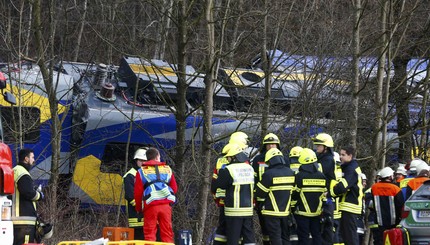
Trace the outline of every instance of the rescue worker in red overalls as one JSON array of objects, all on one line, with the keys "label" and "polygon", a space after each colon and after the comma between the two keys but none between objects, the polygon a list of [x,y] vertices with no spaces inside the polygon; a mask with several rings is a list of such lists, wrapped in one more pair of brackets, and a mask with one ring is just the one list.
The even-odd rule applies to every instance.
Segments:
[{"label": "rescue worker in red overalls", "polygon": [[[157,223],[158,222],[162,242],[174,243],[174,235],[172,227],[172,209],[171,205],[176,202],[177,184],[172,169],[165,163],[160,161],[160,152],[155,148],[149,148],[146,152],[146,156],[148,160],[138,171],[136,175],[136,181],[134,191],[134,198],[136,201],[136,211],[139,213],[143,212],[144,222],[144,236],[147,241],[156,241]],[[142,205],[142,199],[143,201],[143,208]]]},{"label": "rescue worker in red overalls", "polygon": [[[262,180],[262,177],[265,171],[268,166],[265,162],[265,154],[271,149],[276,148],[280,149],[280,142],[279,137],[272,133],[269,133],[264,137],[260,151],[258,155],[253,158],[252,165],[254,171],[255,185]],[[263,217],[261,208],[264,204],[264,198],[256,196],[256,203],[255,208],[259,219],[260,225],[261,230],[263,238],[263,245],[270,245],[269,234],[266,228],[265,221]]]},{"label": "rescue worker in red overalls", "polygon": [[391,229],[395,227],[400,223],[401,219],[401,213],[404,202],[403,195],[400,188],[393,183],[393,177],[394,171],[389,167],[385,167],[379,172],[380,178],[380,182],[374,184],[371,188],[371,193],[373,198],[369,208],[374,209],[376,213],[378,228],[374,234],[374,245],[383,245],[383,234],[385,230]]}]

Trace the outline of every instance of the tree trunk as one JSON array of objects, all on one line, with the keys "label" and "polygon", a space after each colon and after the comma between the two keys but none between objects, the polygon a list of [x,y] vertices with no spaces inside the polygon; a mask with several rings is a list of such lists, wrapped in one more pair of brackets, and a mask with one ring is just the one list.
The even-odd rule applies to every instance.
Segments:
[{"label": "tree trunk", "polygon": [[359,99],[360,75],[359,65],[360,51],[360,28],[362,12],[361,5],[361,0],[355,0],[354,3],[355,4],[354,9],[354,23],[352,44],[353,46],[353,63],[352,67],[353,75],[353,91],[352,96],[353,116],[351,124],[351,143],[354,148],[357,148],[358,122]]},{"label": "tree trunk", "polygon": [[73,60],[74,61],[76,62],[78,60],[79,56],[80,47],[83,33],[85,25],[86,19],[87,10],[88,0],[84,0],[83,7],[83,12],[82,14],[80,26],[78,34],[76,38],[76,43],[75,54]]},{"label": "tree trunk", "polygon": [[206,61],[206,75],[204,80],[205,86],[205,95],[203,111],[204,113],[203,139],[202,150],[202,162],[203,166],[202,171],[203,174],[199,194],[199,207],[197,220],[198,222],[196,241],[197,245],[204,245],[204,234],[206,223],[206,218],[208,202],[208,196],[210,192],[210,181],[211,151],[213,142],[212,131],[213,101],[214,82],[216,78],[214,67],[216,63],[215,50],[215,29],[213,13],[214,9],[213,10],[214,5],[213,0],[206,0],[206,21],[208,41],[207,40],[208,50]]},{"label": "tree trunk", "polygon": [[377,71],[377,87],[375,99],[376,106],[375,111],[376,117],[374,129],[375,135],[374,135],[372,152],[373,158],[373,166],[379,169],[383,168],[385,164],[384,150],[382,148],[383,129],[384,109],[383,98],[385,69],[386,59],[386,55],[388,43],[387,39],[386,26],[388,6],[388,0],[382,0],[381,3],[380,29],[381,35],[380,40],[379,59]]},{"label": "tree trunk", "polygon": [[261,123],[261,137],[262,140],[267,133],[268,127],[268,119],[270,111],[271,99],[271,74],[270,76],[271,68],[271,60],[268,59],[267,46],[267,28],[268,20],[267,22],[268,14],[268,8],[269,0],[264,0],[264,9],[262,19],[263,17],[262,36],[262,41],[261,54],[263,69],[265,75],[264,79],[265,79],[265,90],[264,96],[262,116]]},{"label": "tree trunk", "polygon": [[[41,71],[50,107],[50,112],[52,117],[51,132],[52,136],[51,143],[52,155],[51,166],[50,189],[51,187],[50,204],[50,219],[53,221],[57,212],[57,194],[59,179],[59,167],[61,140],[61,123],[58,114],[58,105],[56,95],[56,87],[53,81],[53,59],[51,58],[54,53],[54,47],[53,49],[55,32],[54,10],[50,8],[50,25],[48,31],[48,41],[44,40],[42,31],[41,10],[41,1],[39,0],[32,1],[33,7],[34,31],[36,48],[38,57],[37,62]],[[51,1],[50,5],[53,9],[55,7],[54,1]],[[47,56],[49,60],[49,64],[45,61]],[[46,42],[50,46],[44,46]]]}]

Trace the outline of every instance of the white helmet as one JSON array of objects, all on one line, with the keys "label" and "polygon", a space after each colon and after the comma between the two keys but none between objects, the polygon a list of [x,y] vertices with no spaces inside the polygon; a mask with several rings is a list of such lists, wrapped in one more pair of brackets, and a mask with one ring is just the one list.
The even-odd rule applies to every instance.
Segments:
[{"label": "white helmet", "polygon": [[53,233],[53,225],[49,223],[40,223],[37,227],[36,231],[37,235],[38,236],[43,239],[48,239],[52,237]]},{"label": "white helmet", "polygon": [[390,167],[386,167],[382,169],[379,173],[379,174],[381,177],[382,178],[386,178],[392,176],[393,176],[394,172]]},{"label": "white helmet", "polygon": [[404,166],[399,166],[396,171],[395,173],[398,174],[407,175],[407,174],[406,170]]},{"label": "white helmet", "polygon": [[422,160],[417,158],[418,159],[415,159],[411,161],[409,170],[412,171],[416,171],[416,167],[421,163],[426,163]]},{"label": "white helmet", "polygon": [[138,149],[135,153],[134,157],[135,161],[137,159],[146,161],[147,159],[146,153],[146,149],[142,148]]},{"label": "white helmet", "polygon": [[421,171],[426,170],[428,171],[429,170],[429,166],[424,161],[420,163],[416,166],[416,168],[418,176],[421,172]]},{"label": "white helmet", "polygon": [[363,173],[361,173],[361,176],[362,180],[367,180],[367,176]]},{"label": "white helmet", "polygon": [[337,152],[333,152],[333,157],[336,163],[340,163],[341,162],[339,153]]}]

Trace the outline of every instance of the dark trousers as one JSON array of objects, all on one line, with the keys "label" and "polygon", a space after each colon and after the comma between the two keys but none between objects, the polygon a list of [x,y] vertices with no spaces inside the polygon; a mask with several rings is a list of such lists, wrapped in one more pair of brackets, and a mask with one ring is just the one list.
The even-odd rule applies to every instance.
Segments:
[{"label": "dark trousers", "polygon": [[257,213],[259,220],[261,231],[262,235],[263,245],[270,245],[269,233],[266,227],[267,227],[265,223],[265,218],[262,214],[262,210],[261,209],[257,209],[256,213]]},{"label": "dark trousers", "polygon": [[[296,220],[297,224],[297,231],[299,242],[297,242],[301,245],[311,245],[309,244],[317,245],[321,245],[322,243],[322,239],[320,231],[320,217],[308,217],[300,215],[295,215]],[[312,236],[312,243],[310,237],[309,239],[309,234],[313,235]]]},{"label": "dark trousers", "polygon": [[334,242],[334,234],[333,223],[334,217],[333,219],[334,209],[334,203],[330,203],[324,202],[323,207],[323,211],[322,215],[324,219],[324,224],[322,224],[321,235],[322,233],[322,244],[327,245],[332,245]]},{"label": "dark trousers", "polygon": [[35,241],[35,237],[36,229],[35,225],[15,225],[14,223],[14,245],[20,245],[28,243],[34,243]]},{"label": "dark trousers", "polygon": [[264,215],[265,224],[268,232],[270,243],[272,245],[285,245],[289,244],[289,231],[288,233],[289,226],[288,228],[289,222],[289,217],[285,216],[286,217],[281,217]]},{"label": "dark trousers", "polygon": [[252,216],[246,217],[242,217],[226,216],[225,219],[226,221],[226,225],[227,245],[238,245],[239,243],[240,238],[243,237],[243,241],[242,244],[244,245],[251,244],[255,244],[255,240],[253,226],[253,218]]},{"label": "dark trousers", "polygon": [[219,212],[218,225],[216,229],[215,236],[214,240],[213,245],[217,245],[226,244],[227,240],[226,233],[226,223],[225,218],[224,207],[222,206],[220,207],[219,208]]},{"label": "dark trousers", "polygon": [[334,235],[333,238],[333,244],[338,244],[343,243],[339,230],[340,226],[340,218],[338,219],[334,219],[333,222]]},{"label": "dark trousers", "polygon": [[134,240],[144,240],[143,226],[142,228],[142,226],[140,227],[130,227],[134,229]]},{"label": "dark trousers", "polygon": [[359,240],[357,230],[357,218],[359,215],[344,211],[342,211],[342,215],[340,223],[340,233],[343,241],[345,245],[357,245],[359,244]]}]

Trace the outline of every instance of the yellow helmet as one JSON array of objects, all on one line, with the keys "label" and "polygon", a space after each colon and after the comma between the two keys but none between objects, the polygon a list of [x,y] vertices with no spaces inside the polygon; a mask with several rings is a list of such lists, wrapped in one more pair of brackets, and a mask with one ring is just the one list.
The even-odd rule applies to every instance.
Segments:
[{"label": "yellow helmet", "polygon": [[265,157],[265,162],[268,163],[268,162],[272,157],[279,156],[283,156],[282,152],[278,149],[276,148],[272,148],[266,152]]},{"label": "yellow helmet", "polygon": [[224,155],[228,153],[228,151],[232,148],[230,147],[236,144],[234,143],[229,143],[227,144],[223,147],[221,154],[222,153]]},{"label": "yellow helmet", "polygon": [[309,164],[313,163],[317,161],[317,159],[316,155],[314,151],[308,148],[304,148],[300,153],[300,155],[298,160],[300,164]]},{"label": "yellow helmet", "polygon": [[298,157],[300,156],[300,152],[304,149],[303,148],[299,146],[296,146],[294,147],[290,150],[289,155],[290,159],[292,157]]},{"label": "yellow helmet", "polygon": [[280,144],[280,140],[279,140],[278,136],[274,135],[276,134],[270,133],[266,135],[263,140],[263,144]]},{"label": "yellow helmet", "polygon": [[241,149],[246,149],[244,148],[248,147],[248,135],[242,132],[238,131],[231,134],[230,138],[229,143],[233,143],[237,144],[243,148]]},{"label": "yellow helmet", "polygon": [[231,157],[236,155],[242,152],[243,152],[243,148],[238,144],[235,144],[231,143],[230,149],[228,151],[225,156],[226,157]]},{"label": "yellow helmet", "polygon": [[313,144],[318,145],[323,145],[330,148],[334,147],[334,143],[332,138],[329,134],[325,133],[320,133],[314,138],[312,138]]}]

